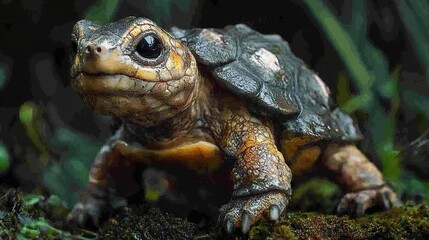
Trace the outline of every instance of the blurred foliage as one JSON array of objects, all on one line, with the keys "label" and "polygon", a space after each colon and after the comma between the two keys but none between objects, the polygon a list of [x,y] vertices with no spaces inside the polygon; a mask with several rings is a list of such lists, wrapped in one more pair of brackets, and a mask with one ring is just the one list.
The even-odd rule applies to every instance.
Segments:
[{"label": "blurred foliage", "polygon": [[315,211],[329,213],[333,212],[333,208],[336,206],[333,204],[340,195],[341,197],[341,191],[338,185],[329,180],[324,178],[320,178],[316,177],[309,180],[297,186],[293,189],[293,193],[288,208],[295,211],[304,211],[302,212]]},{"label": "blurred foliage", "polygon": [[7,71],[6,73],[6,68],[1,62],[0,65],[0,90],[2,89],[6,82],[6,77]]},{"label": "blurred foliage", "polygon": [[83,237],[80,235],[73,235],[67,231],[61,230],[57,227],[55,222],[59,222],[64,219],[68,211],[63,202],[60,201],[59,198],[54,195],[48,198],[38,195],[28,195],[23,197],[21,193],[13,189],[11,189],[0,196],[0,239],[17,239],[21,240],[28,239],[71,239],[82,240],[93,239],[91,238]]},{"label": "blurred foliage", "polygon": [[[348,113],[359,111],[367,114],[372,141],[383,165],[382,171],[385,177],[396,185],[400,192],[407,190],[414,186],[420,190],[426,189],[423,182],[415,177],[410,178],[409,173],[402,172],[398,153],[399,151],[395,145],[396,120],[400,102],[400,90],[405,92],[404,103],[410,107],[424,112],[424,106],[429,106],[429,97],[419,96],[420,102],[416,97],[417,93],[407,90],[398,89],[398,82],[400,71],[400,65],[390,72],[388,66],[388,61],[379,49],[370,42],[367,31],[367,13],[366,9],[367,1],[352,1],[352,13],[349,23],[344,23],[334,16],[328,8],[322,1],[305,0],[304,2],[321,27],[342,60],[351,77],[354,85],[358,90],[358,96],[348,96],[349,92],[341,92],[350,85],[345,74],[340,74],[337,81],[340,94],[338,98],[341,107]],[[429,62],[428,42],[423,35],[429,32],[420,30],[428,28],[419,24],[427,24],[427,17],[429,6],[421,0],[418,12],[409,10],[409,4],[404,1],[396,1],[402,17],[408,30],[412,33],[415,44],[416,55],[420,56],[421,64],[427,67]],[[390,104],[388,108],[382,103],[386,101]],[[422,22],[417,25],[416,21]]]},{"label": "blurred foliage", "polygon": [[184,12],[188,10],[193,0],[149,0],[147,4],[148,4],[149,11],[153,13],[154,19],[151,19],[159,23],[165,21],[170,22],[171,20],[172,11],[174,7],[178,8],[180,11]]},{"label": "blurred foliage", "polygon": [[96,155],[101,147],[101,144],[90,140],[88,137],[78,133],[73,132],[67,129],[59,129],[54,134],[49,144],[53,149],[57,149],[62,152],[60,162],[56,162],[50,165],[46,170],[44,176],[44,182],[50,191],[61,197],[61,199],[65,199],[68,205],[72,206],[76,201],[80,195],[80,191],[84,189],[89,175],[89,169]]},{"label": "blurred foliage", "polygon": [[429,100],[428,96],[424,96],[411,90],[407,89],[403,89],[401,92],[401,95],[404,103],[412,108],[415,112],[419,113],[424,116],[425,116],[426,119],[429,119],[429,113],[428,108],[429,104]]},{"label": "blurred foliage", "polygon": [[[366,13],[365,9],[366,1],[353,1],[353,9],[350,22],[346,25],[339,21],[322,2],[307,0],[305,2],[312,13],[317,20],[342,59],[353,81],[359,92],[359,95],[353,97],[341,106],[345,111],[351,113],[357,110],[363,110],[368,113],[373,142],[382,160],[385,177],[391,180],[398,180],[400,167],[397,152],[394,145],[395,113],[397,109],[391,109],[388,113],[382,106],[378,96],[383,95],[393,101],[397,101],[397,89],[394,84],[398,80],[390,76],[388,66],[388,62],[379,49],[375,48],[370,42],[367,35]],[[342,81],[341,77],[338,82]]]},{"label": "blurred foliage", "polygon": [[119,6],[120,0],[98,0],[86,13],[84,19],[93,21],[99,24],[103,25],[111,21],[111,20],[113,16],[117,11]]},{"label": "blurred foliage", "polygon": [[0,175],[8,170],[9,166],[10,166],[10,161],[8,152],[5,146],[0,142]]},{"label": "blurred foliage", "polygon": [[43,118],[41,109],[33,102],[27,102],[22,104],[19,110],[19,118],[26,131],[27,136],[29,137],[34,146],[40,153],[40,160],[44,165],[47,163],[48,153],[46,145],[43,141],[44,138],[45,122],[44,118]]},{"label": "blurred foliage", "polygon": [[429,1],[419,1],[404,0],[400,1],[396,1],[397,6],[403,21],[412,39],[415,52],[421,63],[424,67],[426,77],[426,81],[429,85],[429,20]]},{"label": "blurred foliage", "polygon": [[29,147],[33,148],[35,154],[26,154],[25,161],[25,166],[29,171],[30,174],[33,175],[33,180],[35,183],[39,183],[37,176],[40,176],[42,171],[45,169],[48,164],[49,158],[49,153],[45,135],[45,126],[46,124],[42,109],[35,103],[30,101],[26,102],[20,106],[18,116],[21,124],[25,130],[26,135],[29,139],[31,143]]},{"label": "blurred foliage", "polygon": [[[38,155],[37,159],[31,158],[27,159],[26,165],[29,166],[31,171],[43,170],[43,182],[50,192],[59,196],[66,201],[71,206],[75,203],[81,191],[86,185],[91,164],[102,144],[93,141],[86,136],[76,133],[64,128],[57,129],[54,133],[51,139],[47,142],[44,131],[45,129],[46,121],[37,105],[32,102],[27,102],[21,105],[19,112],[19,118],[21,123],[24,127],[27,136],[37,151]],[[60,152],[60,161],[54,161],[54,155],[47,150],[50,149]],[[7,162],[2,160],[0,153],[0,163],[4,163],[6,168]]]},{"label": "blurred foliage", "polygon": [[404,198],[408,198],[417,201],[415,202],[419,202],[423,201],[427,204],[429,204],[429,183],[423,181],[414,173],[410,171],[404,170],[402,170],[401,176],[399,180],[395,182],[395,189],[397,189],[402,192],[401,193],[405,194]]}]

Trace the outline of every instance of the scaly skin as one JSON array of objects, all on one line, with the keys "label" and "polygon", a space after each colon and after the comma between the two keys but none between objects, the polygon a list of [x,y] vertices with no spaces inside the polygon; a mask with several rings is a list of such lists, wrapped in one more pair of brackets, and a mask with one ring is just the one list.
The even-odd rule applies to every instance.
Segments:
[{"label": "scaly skin", "polygon": [[[280,132],[276,132],[271,119],[249,113],[248,104],[218,84],[208,71],[198,65],[189,48],[147,19],[130,17],[104,27],[88,21],[80,21],[75,25],[73,36],[77,49],[71,71],[73,87],[82,97],[85,102],[96,111],[121,119],[122,124],[115,134],[100,151],[92,166],[86,193],[69,215],[69,223],[83,227],[89,222],[98,226],[101,215],[109,208],[109,198],[113,195],[128,197],[140,187],[132,177],[134,171],[143,165],[172,165],[174,170],[183,167],[201,175],[210,175],[227,170],[231,172],[232,188],[232,199],[220,208],[219,223],[229,234],[238,227],[246,234],[254,222],[261,219],[277,220],[287,206],[291,193],[290,185],[292,174],[284,159],[305,163],[294,165],[296,170],[303,170],[321,158],[324,165],[348,191],[339,206],[340,212],[352,211],[360,214],[373,205],[385,204],[389,208],[397,199],[392,190],[385,186],[380,173],[356,148],[332,145],[325,151],[316,146],[318,139],[299,138]],[[150,34],[159,40],[162,49],[156,57],[143,57],[137,48],[143,38]],[[210,182],[228,182],[211,176]],[[232,170],[226,163],[232,163]],[[281,147],[276,146],[279,140]]]},{"label": "scaly skin", "polygon": [[322,163],[331,173],[333,177],[343,188],[347,193],[341,200],[337,208],[337,212],[341,214],[349,214],[353,216],[360,216],[364,214],[366,210],[374,206],[382,206],[387,209],[400,203],[392,189],[386,185],[381,173],[374,164],[369,161],[362,152],[352,145],[347,145],[343,146],[335,144],[330,144],[326,150],[322,159]]},{"label": "scaly skin", "polygon": [[232,97],[223,97],[221,103],[221,119],[215,119],[220,127],[214,130],[215,135],[218,143],[226,154],[236,160],[232,173],[232,179],[234,183],[234,190],[231,201],[220,209],[219,222],[223,224],[228,232],[232,232],[233,228],[241,227],[243,232],[247,232],[253,222],[261,218],[277,220],[280,214],[285,208],[289,201],[291,193],[291,189],[290,184],[292,176],[290,169],[285,163],[282,153],[277,148],[272,127],[269,120],[260,119],[251,115],[244,106],[240,104],[234,105],[230,103],[236,103],[240,101]]}]

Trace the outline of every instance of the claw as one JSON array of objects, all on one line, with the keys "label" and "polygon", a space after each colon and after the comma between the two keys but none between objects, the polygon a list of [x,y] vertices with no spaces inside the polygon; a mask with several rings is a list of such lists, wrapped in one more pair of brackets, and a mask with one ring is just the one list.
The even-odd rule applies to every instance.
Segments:
[{"label": "claw", "polygon": [[383,203],[383,207],[387,210],[391,208],[391,206],[392,208],[391,203],[389,199],[389,193],[387,192],[382,192],[381,194],[381,198]]},{"label": "claw", "polygon": [[222,206],[220,209],[218,220],[219,225],[222,230],[229,234],[235,232],[235,228],[240,227],[242,232],[245,234],[249,232],[253,223],[258,220],[276,220],[280,218],[281,213],[287,204],[287,195],[283,193],[273,192],[269,192],[259,195],[246,197],[233,199],[232,201]]},{"label": "claw", "polygon": [[229,219],[228,219],[226,223],[226,231],[228,234],[232,234],[233,230],[234,230],[234,226],[232,221]]},{"label": "claw", "polygon": [[348,209],[347,214],[349,216],[355,217],[356,202],[355,201],[351,201],[350,206]]},{"label": "claw", "polygon": [[280,208],[276,205],[271,205],[269,212],[270,214],[270,219],[274,221],[278,220],[280,215]]},{"label": "claw", "polygon": [[354,217],[359,217],[363,215],[365,211],[364,204],[362,201],[358,200],[356,200],[354,208]]},{"label": "claw", "polygon": [[367,209],[369,209],[375,206],[379,206],[385,208],[386,210],[391,208],[396,205],[399,204],[395,193],[388,187],[384,187],[382,188],[368,189],[357,192],[352,193],[348,193],[344,195],[337,207],[337,212],[340,214],[348,213],[350,215],[354,217],[359,217],[363,215]]},{"label": "claw", "polygon": [[249,213],[245,211],[242,214],[242,231],[245,235],[250,229],[250,227],[252,223],[251,222],[251,217]]},{"label": "claw", "polygon": [[338,204],[336,209],[336,213],[340,215],[344,214],[345,208],[344,208],[341,200],[339,204]]}]

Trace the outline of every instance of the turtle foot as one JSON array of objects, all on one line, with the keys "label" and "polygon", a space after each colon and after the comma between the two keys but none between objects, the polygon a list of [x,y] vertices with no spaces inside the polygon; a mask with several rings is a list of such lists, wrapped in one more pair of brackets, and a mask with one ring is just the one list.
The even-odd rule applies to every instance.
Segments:
[{"label": "turtle foot", "polygon": [[337,209],[337,214],[347,214],[354,217],[358,217],[363,215],[367,210],[373,207],[378,206],[382,207],[387,210],[395,206],[401,205],[394,191],[390,187],[386,186],[382,186],[382,187],[374,189],[370,189],[362,190],[358,192],[354,192],[345,194],[338,204]]},{"label": "turtle foot", "polygon": [[107,212],[110,209],[105,199],[98,199],[91,197],[86,196],[77,203],[69,214],[67,219],[70,229],[74,230],[85,227],[88,228],[96,228],[100,225],[100,220]]},{"label": "turtle foot", "polygon": [[268,192],[262,194],[240,198],[234,198],[228,203],[224,205],[219,209],[220,213],[218,221],[221,226],[225,228],[226,232],[230,234],[237,228],[241,228],[241,231],[246,234],[250,229],[251,225],[255,222],[261,219],[274,220],[278,219],[288,203],[288,199],[285,193],[279,192]]}]

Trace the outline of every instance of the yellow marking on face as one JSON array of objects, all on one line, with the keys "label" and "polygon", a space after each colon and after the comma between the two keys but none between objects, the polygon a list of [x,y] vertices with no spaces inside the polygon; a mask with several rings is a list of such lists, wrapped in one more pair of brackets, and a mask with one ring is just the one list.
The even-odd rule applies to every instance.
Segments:
[{"label": "yellow marking on face", "polygon": [[141,27],[136,27],[132,29],[129,33],[129,35],[132,35],[130,36],[135,37],[139,35],[142,31]]},{"label": "yellow marking on face", "polygon": [[184,166],[201,174],[214,171],[220,168],[223,161],[219,148],[215,145],[209,142],[201,141],[193,143],[189,143],[163,150],[156,150],[146,149],[142,147],[131,146],[121,141],[119,141],[112,147],[119,152],[125,157],[133,161],[146,163],[157,162],[176,163]]},{"label": "yellow marking on face", "polygon": [[135,75],[135,77],[139,79],[143,79],[146,81],[159,81],[157,73],[155,69],[151,68],[140,68],[142,69],[138,69]]},{"label": "yellow marking on face", "polygon": [[166,66],[173,76],[174,77],[179,77],[183,76],[183,72],[185,71],[185,65],[183,60],[181,56],[174,51],[171,51],[171,53],[168,60],[167,61]]},{"label": "yellow marking on face", "polygon": [[143,32],[144,32],[150,29],[151,27],[152,26],[147,24],[143,25],[140,25],[134,24],[132,28],[124,33],[121,38],[122,40],[120,44],[123,46],[127,46],[139,35]]}]

